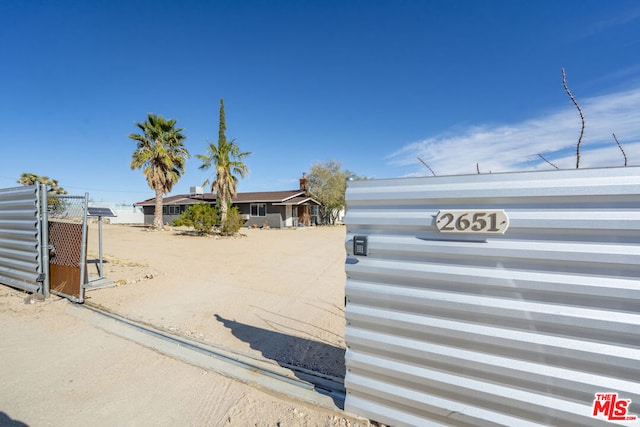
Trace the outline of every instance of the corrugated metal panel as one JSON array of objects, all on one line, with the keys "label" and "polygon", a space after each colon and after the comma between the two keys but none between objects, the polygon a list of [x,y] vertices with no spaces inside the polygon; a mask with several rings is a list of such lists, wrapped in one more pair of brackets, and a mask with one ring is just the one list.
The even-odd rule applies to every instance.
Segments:
[{"label": "corrugated metal panel", "polygon": [[[534,425],[589,426],[609,423],[601,416],[593,417],[594,393],[617,392],[620,398],[633,400],[629,412],[640,416],[640,167],[360,181],[349,182],[347,192],[346,379],[346,410],[393,426],[455,425],[468,426],[491,425],[521,426]],[[440,209],[505,210],[511,224],[504,235],[445,234],[438,231],[434,220]],[[353,236],[367,236],[368,256],[353,255]]]},{"label": "corrugated metal panel", "polygon": [[12,188],[0,189],[0,283],[28,291],[34,292],[39,290],[41,286],[37,281],[40,271],[39,263],[40,251],[38,217],[38,187],[34,185]]}]

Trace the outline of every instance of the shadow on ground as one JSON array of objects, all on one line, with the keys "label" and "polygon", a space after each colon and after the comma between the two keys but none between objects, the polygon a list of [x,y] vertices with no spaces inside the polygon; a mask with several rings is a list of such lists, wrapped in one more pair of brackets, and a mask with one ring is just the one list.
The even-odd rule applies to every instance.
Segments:
[{"label": "shadow on ground", "polygon": [[[95,268],[95,273],[99,275],[101,273],[100,270],[100,260],[98,259],[87,259],[86,263],[88,269],[92,263],[93,264]],[[109,261],[103,259],[103,266],[110,263],[109,262]]]},{"label": "shadow on ground", "polygon": [[227,319],[215,313],[215,318],[231,331],[236,338],[249,344],[252,349],[260,351],[264,357],[275,361],[284,366],[291,365],[319,372],[336,377],[344,378],[345,372],[345,349],[325,343],[285,334],[253,326]]},{"label": "shadow on ground", "polygon": [[11,418],[5,413],[1,411],[0,412],[0,426],[7,427],[28,427],[28,424],[26,424],[20,421],[15,420]]},{"label": "shadow on ground", "polygon": [[329,344],[285,334],[226,319],[215,313],[215,318],[231,331],[234,336],[240,340],[249,344],[252,349],[260,351],[263,357],[276,361],[281,366],[287,368],[295,367],[307,369],[341,379],[343,381],[345,373],[345,349]]}]

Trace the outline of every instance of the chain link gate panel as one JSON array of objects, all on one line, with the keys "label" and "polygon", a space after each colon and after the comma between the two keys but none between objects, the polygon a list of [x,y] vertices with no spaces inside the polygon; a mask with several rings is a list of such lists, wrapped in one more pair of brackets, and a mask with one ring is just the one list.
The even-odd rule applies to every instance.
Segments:
[{"label": "chain link gate panel", "polygon": [[48,197],[47,210],[48,214],[49,262],[50,292],[80,303],[84,302],[84,286],[87,281],[86,256],[87,240],[87,217],[88,195],[82,196],[54,195]]}]

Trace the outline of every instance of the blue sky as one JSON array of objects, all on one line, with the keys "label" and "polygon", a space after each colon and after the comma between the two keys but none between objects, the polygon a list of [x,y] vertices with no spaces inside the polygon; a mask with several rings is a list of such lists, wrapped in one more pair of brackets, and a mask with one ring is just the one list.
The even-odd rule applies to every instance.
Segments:
[{"label": "blue sky", "polygon": [[418,156],[439,175],[476,173],[476,164],[483,173],[551,168],[538,157],[539,152],[561,168],[575,168],[575,147],[581,127],[578,113],[563,89],[561,69],[566,68],[568,85],[584,110],[586,122],[580,167],[621,166],[624,160],[611,135],[615,133],[627,153],[630,165],[640,165],[640,3],[635,0],[525,1],[179,1],[5,1],[0,2],[0,121],[0,188],[13,187],[23,171],[56,178],[72,195],[88,192],[94,201],[130,203],[154,196],[140,170],[131,171],[129,165],[135,143],[127,137],[150,112],[174,119],[188,137],[185,144],[193,156],[172,194],[187,192],[190,186],[200,185],[210,174],[199,170],[195,155],[205,153],[208,142],[217,142],[219,99],[225,98],[228,139],[235,138],[241,149],[254,153],[245,160],[251,173],[239,183],[239,192],[296,189],[298,177],[314,163],[335,159],[358,175],[376,178],[431,175]]}]

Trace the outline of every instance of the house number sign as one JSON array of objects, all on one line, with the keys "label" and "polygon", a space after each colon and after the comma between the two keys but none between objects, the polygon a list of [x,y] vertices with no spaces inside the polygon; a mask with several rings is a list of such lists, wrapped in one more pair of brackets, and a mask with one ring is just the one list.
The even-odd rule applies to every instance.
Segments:
[{"label": "house number sign", "polygon": [[440,210],[436,217],[436,226],[439,231],[445,233],[456,233],[479,234],[483,233],[500,234],[504,234],[509,226],[509,218],[504,210]]}]

